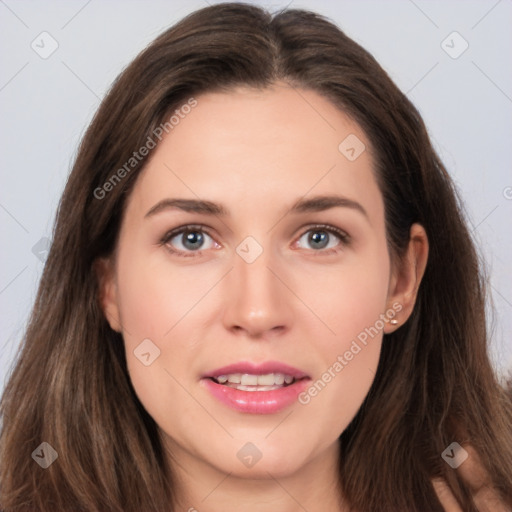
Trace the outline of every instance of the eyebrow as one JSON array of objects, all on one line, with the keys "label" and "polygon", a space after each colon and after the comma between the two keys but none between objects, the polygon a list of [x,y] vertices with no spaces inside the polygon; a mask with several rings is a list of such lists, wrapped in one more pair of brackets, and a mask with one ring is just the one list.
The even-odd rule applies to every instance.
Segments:
[{"label": "eyebrow", "polygon": [[[160,201],[156,204],[146,213],[145,218],[150,217],[166,210],[172,209],[176,209],[191,213],[195,213],[209,215],[217,215],[225,217],[229,215],[229,211],[222,205],[217,203],[206,200],[190,199],[167,198]],[[352,209],[360,213],[368,219],[368,213],[360,203],[348,198],[336,195],[323,195],[313,197],[309,199],[300,199],[295,202],[290,209],[288,213],[303,213],[324,211],[336,207],[342,207]]]}]

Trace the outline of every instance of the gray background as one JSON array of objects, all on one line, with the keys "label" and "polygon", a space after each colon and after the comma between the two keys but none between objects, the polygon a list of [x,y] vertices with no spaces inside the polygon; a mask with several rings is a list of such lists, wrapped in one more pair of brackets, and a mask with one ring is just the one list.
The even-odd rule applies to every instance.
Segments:
[{"label": "gray background", "polygon": [[[1,153],[0,223],[3,245],[0,272],[0,391],[18,348],[37,289],[57,205],[79,141],[108,87],[123,68],[162,31],[190,12],[216,2],[196,1],[53,1],[47,2],[0,0],[0,105]],[[273,10],[284,6],[308,8],[330,17],[349,35],[371,52],[422,113],[437,149],[459,187],[473,231],[489,270],[494,320],[491,353],[494,365],[502,378],[512,369],[512,274],[511,270],[512,234],[509,221],[512,209],[512,29],[512,4],[511,0],[467,1],[294,1],[282,2],[253,2]],[[59,46],[50,56],[44,55],[54,44]]]}]

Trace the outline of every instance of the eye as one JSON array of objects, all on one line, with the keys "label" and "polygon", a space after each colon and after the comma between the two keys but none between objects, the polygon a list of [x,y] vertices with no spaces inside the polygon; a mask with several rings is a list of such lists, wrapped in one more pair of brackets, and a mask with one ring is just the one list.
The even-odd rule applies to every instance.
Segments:
[{"label": "eye", "polygon": [[[205,230],[202,226],[187,225],[173,230],[167,233],[161,240],[161,244],[166,246],[170,252],[185,257],[193,257],[199,255],[202,250],[207,250],[219,246]],[[208,244],[208,238],[210,241]]]},{"label": "eye", "polygon": [[349,244],[349,235],[339,229],[332,226],[324,225],[316,225],[307,230],[298,240],[296,243],[308,244],[315,249],[315,252],[321,252],[321,254],[329,254],[339,252],[339,249],[335,249],[337,247]]},{"label": "eye", "polygon": [[[164,235],[160,242],[163,245],[172,253],[182,257],[191,257],[200,256],[203,250],[221,247],[208,233],[203,226],[185,225],[170,231]],[[296,241],[294,245],[303,243],[310,244],[314,251],[323,255],[340,252],[339,246],[348,245],[350,239],[349,235],[334,226],[324,225],[316,225],[311,227]]]}]

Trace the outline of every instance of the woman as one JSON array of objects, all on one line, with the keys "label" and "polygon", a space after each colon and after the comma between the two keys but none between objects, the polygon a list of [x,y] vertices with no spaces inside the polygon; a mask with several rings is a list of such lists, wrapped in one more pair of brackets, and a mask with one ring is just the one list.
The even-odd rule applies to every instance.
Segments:
[{"label": "woman", "polygon": [[4,511],[104,511],[225,510],[442,511],[505,510],[512,505],[512,416],[510,400],[497,382],[487,354],[483,283],[476,253],[460,210],[453,185],[432,147],[420,115],[370,55],[325,18],[302,10],[283,11],[273,17],[256,6],[221,4],[195,12],[157,38],[117,79],[86,133],[59,207],[53,240],[22,351],[2,399],[0,503]]}]

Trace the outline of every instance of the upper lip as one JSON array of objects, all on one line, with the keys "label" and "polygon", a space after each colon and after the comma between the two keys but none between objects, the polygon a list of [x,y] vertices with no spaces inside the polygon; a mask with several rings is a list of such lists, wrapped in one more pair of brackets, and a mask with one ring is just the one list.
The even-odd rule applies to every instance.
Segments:
[{"label": "upper lip", "polygon": [[205,378],[209,378],[238,373],[242,374],[263,375],[273,373],[279,373],[291,376],[298,380],[309,376],[306,373],[292,366],[276,361],[269,361],[264,363],[240,362],[234,363],[208,372],[201,377]]}]

